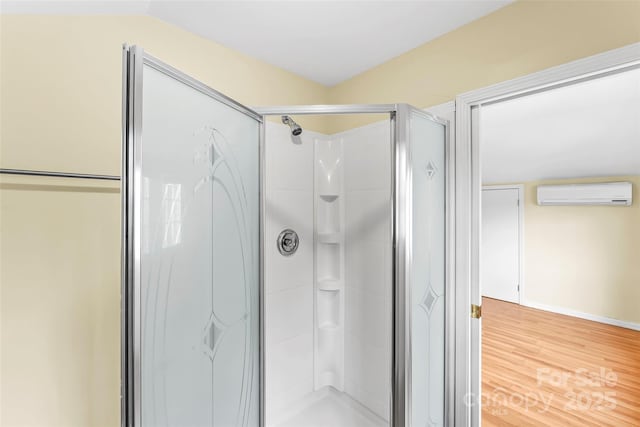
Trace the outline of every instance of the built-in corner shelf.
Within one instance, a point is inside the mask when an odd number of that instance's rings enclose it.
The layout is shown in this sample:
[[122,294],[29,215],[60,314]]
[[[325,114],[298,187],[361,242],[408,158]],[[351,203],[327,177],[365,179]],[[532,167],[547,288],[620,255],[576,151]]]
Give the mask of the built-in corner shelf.
[[328,322],[324,322],[326,323],[320,324],[318,325],[319,329],[326,330],[338,330],[340,327],[340,325],[334,323]]
[[317,281],[317,289],[320,291],[337,292],[342,290],[343,284],[341,280],[329,279],[322,279]]
[[314,143],[315,180],[314,185],[315,213],[314,231],[315,235],[315,295],[314,374],[314,390],[329,386],[341,391],[344,387],[344,271],[344,219],[343,152],[342,140],[318,139]]
[[331,244],[337,244],[342,242],[342,233],[340,232],[326,232],[324,233],[317,233],[317,235],[318,243]]
[[337,194],[320,194],[319,196],[322,200],[330,203],[333,202],[338,199],[339,195]]

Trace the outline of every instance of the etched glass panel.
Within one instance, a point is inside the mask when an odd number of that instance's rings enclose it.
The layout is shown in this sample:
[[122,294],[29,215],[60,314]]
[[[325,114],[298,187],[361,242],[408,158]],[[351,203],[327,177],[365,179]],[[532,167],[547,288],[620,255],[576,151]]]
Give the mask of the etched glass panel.
[[240,112],[149,66],[144,66],[140,187],[142,204],[140,213],[141,277],[141,419],[144,426],[257,426],[259,415],[259,323],[258,312],[259,270],[259,122]]
[[434,121],[414,111],[411,116],[410,135],[411,165],[413,170],[412,179],[412,244],[413,260],[411,268],[411,323],[412,345],[411,349],[412,369],[411,379],[412,389],[412,426],[444,426],[444,402],[445,316],[445,126]]

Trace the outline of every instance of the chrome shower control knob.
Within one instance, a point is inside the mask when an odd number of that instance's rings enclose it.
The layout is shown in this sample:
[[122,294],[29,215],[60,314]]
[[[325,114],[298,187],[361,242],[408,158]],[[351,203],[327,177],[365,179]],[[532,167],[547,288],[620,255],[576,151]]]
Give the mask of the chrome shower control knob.
[[290,229],[284,229],[279,235],[277,241],[277,246],[280,253],[284,256],[291,256],[297,251],[299,243],[299,239],[297,233]]

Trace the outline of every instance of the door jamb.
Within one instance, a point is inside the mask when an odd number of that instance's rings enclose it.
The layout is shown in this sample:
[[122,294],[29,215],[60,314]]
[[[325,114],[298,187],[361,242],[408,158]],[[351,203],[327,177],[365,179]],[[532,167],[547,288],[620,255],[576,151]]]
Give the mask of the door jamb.
[[481,376],[480,361],[481,319],[473,323],[468,311],[471,304],[480,305],[479,286],[480,209],[479,198],[481,190],[479,144],[472,140],[472,126],[477,126],[472,120],[472,110],[487,104],[581,82],[640,67],[640,42],[629,45],[490,86],[458,95],[456,101],[455,139],[456,143],[456,284],[456,374],[455,418],[457,425],[481,426]]

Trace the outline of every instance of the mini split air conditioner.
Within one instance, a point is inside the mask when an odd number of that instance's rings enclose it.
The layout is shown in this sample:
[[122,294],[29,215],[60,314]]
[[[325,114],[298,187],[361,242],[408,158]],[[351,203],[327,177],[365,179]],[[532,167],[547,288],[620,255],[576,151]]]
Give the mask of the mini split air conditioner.
[[578,184],[566,185],[541,185],[537,187],[537,197],[538,205],[545,206],[572,205],[600,205],[623,206],[631,206],[632,202],[632,184],[629,182],[612,182],[610,183]]

